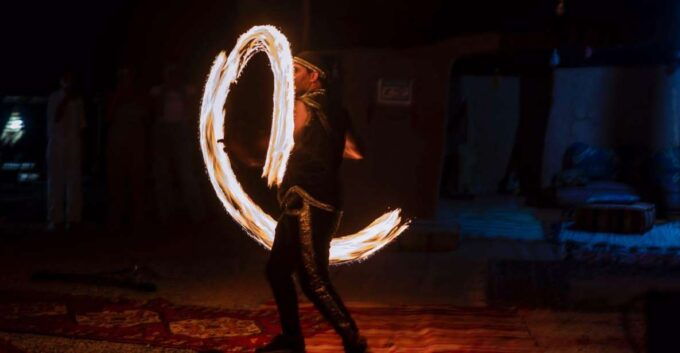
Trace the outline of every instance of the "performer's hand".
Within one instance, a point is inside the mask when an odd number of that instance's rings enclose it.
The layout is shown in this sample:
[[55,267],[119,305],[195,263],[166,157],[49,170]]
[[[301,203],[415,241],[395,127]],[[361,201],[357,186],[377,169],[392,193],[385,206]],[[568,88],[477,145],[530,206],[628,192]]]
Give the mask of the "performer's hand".
[[228,149],[225,139],[221,139],[216,142],[223,144],[223,151],[229,155],[233,155],[236,159],[250,168],[262,167],[264,163],[258,159],[250,155],[240,144],[236,143],[231,143]]
[[223,148],[222,148],[225,153],[227,153],[227,148],[226,143],[224,139],[221,139],[217,140],[217,142],[222,144],[223,146]]
[[297,194],[295,192],[291,192],[286,195],[286,197],[283,201],[283,208],[287,211],[299,211],[303,206],[303,201],[301,197]]
[[356,160],[360,160],[364,158],[364,157],[353,136],[353,135],[348,133],[345,137],[345,145],[343,153],[343,158],[348,159]]

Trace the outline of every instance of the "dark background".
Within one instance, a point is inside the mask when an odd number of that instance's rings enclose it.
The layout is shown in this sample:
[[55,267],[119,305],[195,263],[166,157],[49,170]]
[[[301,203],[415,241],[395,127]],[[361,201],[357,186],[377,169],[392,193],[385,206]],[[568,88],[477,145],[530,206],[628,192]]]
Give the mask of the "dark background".
[[[342,49],[358,47],[411,47],[427,44],[460,34],[483,32],[498,32],[506,34],[536,34],[536,39],[523,39],[521,46],[538,47],[548,46],[565,47],[595,46],[616,52],[598,64],[619,63],[623,60],[617,51],[625,50],[636,55],[625,55],[627,63],[666,60],[673,55],[680,32],[675,20],[678,9],[677,2],[669,0],[647,1],[621,0],[565,0],[564,16],[556,16],[557,0],[535,0],[518,2],[490,0],[466,2],[439,0],[406,1],[344,1],[338,2],[291,0],[220,1],[210,0],[200,2],[145,0],[99,2],[83,1],[40,2],[33,1],[5,2],[2,6],[2,63],[0,70],[0,95],[28,95],[45,94],[54,88],[56,78],[65,67],[73,68],[80,74],[85,92],[102,91],[111,85],[116,65],[127,64],[139,67],[144,81],[158,82],[160,69],[165,62],[176,62],[186,68],[189,80],[201,82],[211,60],[218,51],[230,48],[238,35],[254,24],[270,23],[278,26],[290,37],[294,51],[302,49]],[[304,39],[305,12],[309,21],[308,37]],[[510,35],[508,47],[521,45]]]

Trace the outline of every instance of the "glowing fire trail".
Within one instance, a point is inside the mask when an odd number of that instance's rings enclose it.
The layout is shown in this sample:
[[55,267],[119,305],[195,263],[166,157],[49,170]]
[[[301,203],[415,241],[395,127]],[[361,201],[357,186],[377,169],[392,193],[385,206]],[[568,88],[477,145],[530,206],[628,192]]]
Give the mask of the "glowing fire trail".
[[[274,78],[273,113],[273,122],[267,154],[262,176],[267,179],[268,186],[279,185],[285,174],[288,158],[294,144],[293,137],[294,120],[293,116],[294,94],[292,57],[290,51],[290,46],[285,36],[272,26],[256,26],[240,36],[235,47],[227,57],[224,52],[220,53],[215,60],[207,80],[202,101],[200,123],[200,139],[203,156],[212,185],[228,213],[246,230],[249,235],[269,250],[273,243],[276,225],[276,221],[259,207],[241,187],[231,167],[230,160],[217,141],[224,138],[225,104],[231,85],[236,82],[251,57],[258,52],[265,52],[268,56]],[[357,233],[336,238],[331,242],[330,263],[337,264],[365,259],[392,241],[408,227],[408,222],[403,222],[400,213],[400,209],[396,209],[381,216],[364,229]]]

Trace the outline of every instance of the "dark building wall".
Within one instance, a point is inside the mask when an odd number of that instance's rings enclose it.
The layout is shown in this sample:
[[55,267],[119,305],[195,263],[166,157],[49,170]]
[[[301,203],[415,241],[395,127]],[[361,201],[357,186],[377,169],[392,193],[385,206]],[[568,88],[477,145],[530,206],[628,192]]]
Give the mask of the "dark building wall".
[[459,168],[460,172],[457,190],[477,194],[483,194],[494,193],[498,190],[499,184],[505,175],[506,168],[510,160],[519,121],[520,107],[520,78],[516,76],[477,76],[465,75],[460,78],[461,94],[467,105],[466,123],[462,125],[466,128],[458,144]]
[[557,69],[554,77],[553,100],[546,136],[542,179],[544,187],[549,185],[554,175],[561,167],[563,153],[569,145],[575,142],[582,142],[602,147],[615,148],[630,145],[651,150],[656,150],[680,144],[680,72],[671,73],[666,66],[632,68],[616,67]]
[[[342,51],[337,54],[342,64],[344,87],[343,101],[351,116],[355,126],[367,145],[367,157],[364,161],[344,163],[345,196],[348,204],[348,218],[356,220],[359,225],[371,220],[388,208],[403,208],[409,216],[424,217],[433,217],[437,204],[445,135],[445,126],[449,96],[450,72],[456,59],[466,54],[495,51],[498,46],[498,35],[482,35],[455,39],[430,46],[403,50],[352,50]],[[401,107],[377,104],[377,85],[380,78],[413,80],[412,105]]]

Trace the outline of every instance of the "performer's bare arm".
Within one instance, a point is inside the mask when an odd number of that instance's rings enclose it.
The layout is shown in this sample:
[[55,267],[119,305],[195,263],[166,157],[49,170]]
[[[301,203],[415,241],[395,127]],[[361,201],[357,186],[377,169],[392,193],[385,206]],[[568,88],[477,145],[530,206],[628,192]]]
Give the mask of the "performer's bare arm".
[[[268,145],[268,136],[264,136],[256,141],[256,145],[249,148],[246,148],[242,141],[231,140],[227,143],[222,139],[218,141],[224,144],[223,148],[225,152],[229,151],[231,156],[232,156],[249,167],[261,167],[264,163],[266,152]],[[297,139],[304,126],[306,125],[310,115],[306,105],[301,101],[296,100],[294,107],[294,138]],[[252,140],[248,143],[252,144]]]
[[[250,167],[262,167],[264,160],[262,155],[262,158],[255,157],[252,152],[247,150],[239,143],[231,142],[228,148],[235,157]],[[301,101],[296,100],[294,108],[294,138],[298,139],[301,132],[309,120],[310,116],[307,106]],[[345,136],[345,144],[342,158],[356,160],[362,160],[364,156],[353,132],[348,130]],[[267,148],[267,139],[265,136],[258,144],[257,148]],[[223,150],[227,151],[227,146],[225,145]],[[224,139],[217,142],[224,143]]]
[[[308,108],[302,101],[296,99],[294,109],[294,138],[297,139],[300,133],[308,122],[310,115]],[[359,160],[364,158],[363,154],[361,151],[354,135],[350,130],[345,135],[345,145],[343,153],[343,157],[347,159]]]
[[298,140],[300,133],[304,127],[307,123],[310,117],[310,115],[307,107],[301,100],[296,100],[294,107],[294,139]]
[[[260,167],[264,164],[264,160],[259,155],[261,154],[256,152],[254,153],[252,149],[247,148],[242,141],[236,141],[232,139],[231,142],[224,145],[224,150],[226,153],[229,149],[229,154],[234,157],[242,163],[251,168],[256,168]],[[262,142],[257,140],[255,148],[258,152],[261,148]],[[224,140],[217,141],[224,143]]]

